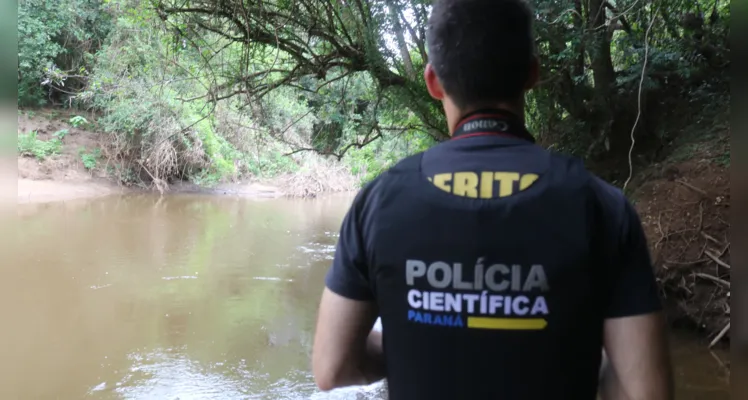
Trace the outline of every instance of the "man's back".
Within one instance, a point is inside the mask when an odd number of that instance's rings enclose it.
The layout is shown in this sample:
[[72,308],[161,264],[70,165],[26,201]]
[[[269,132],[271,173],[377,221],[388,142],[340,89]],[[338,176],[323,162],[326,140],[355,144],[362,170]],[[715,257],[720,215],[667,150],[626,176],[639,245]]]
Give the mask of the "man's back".
[[[383,176],[361,197],[364,239],[371,257],[368,272],[382,319],[389,386],[392,399],[467,398],[547,398],[564,392],[563,399],[591,399],[595,397],[602,336],[605,272],[594,259],[593,230],[597,199],[590,185],[591,176],[577,162],[551,154],[520,139],[489,137],[465,139],[462,143],[449,143],[405,160]],[[424,162],[437,154],[441,157],[454,155],[452,171],[442,170],[429,177],[423,173]],[[492,198],[480,199],[481,178],[491,175],[492,185],[482,184],[486,194],[491,186]],[[452,179],[441,178],[442,188],[433,185],[435,176],[450,174]],[[472,156],[459,161],[459,153],[468,146]],[[521,187],[522,176],[534,176],[532,184]],[[495,176],[513,176],[511,187]],[[522,154],[522,162],[512,159],[515,154]],[[485,164],[476,163],[484,155]]]

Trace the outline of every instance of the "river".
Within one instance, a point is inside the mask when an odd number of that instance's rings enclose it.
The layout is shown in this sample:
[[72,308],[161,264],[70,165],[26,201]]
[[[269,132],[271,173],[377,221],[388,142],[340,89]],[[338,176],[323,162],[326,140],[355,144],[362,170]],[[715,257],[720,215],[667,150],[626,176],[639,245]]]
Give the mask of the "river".
[[[332,196],[309,200],[272,199],[264,200],[225,197],[176,195],[172,196],[130,195],[19,207],[17,242],[7,259],[4,254],[0,309],[5,323],[0,333],[0,398],[7,399],[378,399],[381,391],[378,385],[323,393],[317,391],[308,368],[316,310],[327,268],[333,257],[338,228],[352,197]],[[715,356],[726,359],[726,353],[709,354],[704,343],[681,335],[672,336],[679,399],[729,399],[729,386]]]

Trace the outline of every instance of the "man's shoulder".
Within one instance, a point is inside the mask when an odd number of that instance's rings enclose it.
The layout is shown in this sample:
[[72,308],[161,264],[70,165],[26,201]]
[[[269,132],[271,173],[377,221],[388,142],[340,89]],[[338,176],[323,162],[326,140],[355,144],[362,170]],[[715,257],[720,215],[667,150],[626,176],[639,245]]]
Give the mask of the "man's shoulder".
[[623,191],[619,188],[606,181],[594,174],[590,173],[590,188],[598,201],[605,208],[609,210],[619,210],[626,205],[628,201]]
[[391,179],[398,175],[406,173],[418,172],[420,169],[420,163],[424,152],[420,152],[404,158],[385,170],[376,177],[364,185],[359,193],[364,197],[373,195],[384,189],[384,188]]
[[395,179],[404,174],[418,172],[420,169],[420,162],[423,152],[420,152],[404,158],[385,170],[372,180],[364,184],[357,194],[353,202],[353,207],[358,209],[359,212],[369,211],[377,207],[381,200],[388,192],[388,188]]
[[577,181],[589,195],[594,206],[602,212],[603,218],[616,225],[630,204],[622,189],[606,181],[588,169],[585,165],[584,160],[578,157],[561,153],[551,150],[546,150],[551,159],[554,171],[563,170],[567,173],[563,174],[564,179],[571,179]]
[[631,226],[632,221],[638,220],[637,212],[629,200],[621,189],[595,175],[590,173],[592,177],[590,181],[590,188],[594,196],[594,204],[602,224],[611,234],[617,235],[626,230]]

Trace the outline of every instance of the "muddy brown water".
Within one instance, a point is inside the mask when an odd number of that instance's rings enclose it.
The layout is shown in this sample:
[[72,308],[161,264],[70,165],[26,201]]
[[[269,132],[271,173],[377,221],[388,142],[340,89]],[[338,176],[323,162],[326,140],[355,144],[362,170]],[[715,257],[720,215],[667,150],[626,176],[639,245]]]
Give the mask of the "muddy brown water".
[[[166,197],[136,195],[19,207],[17,242],[3,258],[3,278],[0,284],[0,309],[4,324],[0,332],[0,399],[377,399],[382,395],[377,385],[319,394],[308,369],[317,303],[323,287],[323,277],[333,256],[339,225],[352,197],[333,196],[309,200],[263,200],[185,195]],[[679,399],[729,399],[725,372],[703,342],[680,335],[672,336]]]

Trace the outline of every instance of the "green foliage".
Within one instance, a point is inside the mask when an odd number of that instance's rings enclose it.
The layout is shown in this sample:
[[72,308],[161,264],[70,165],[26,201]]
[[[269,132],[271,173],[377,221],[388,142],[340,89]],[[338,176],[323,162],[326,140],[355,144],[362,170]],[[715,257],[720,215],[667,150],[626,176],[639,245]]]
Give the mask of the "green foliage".
[[92,170],[97,167],[98,161],[101,156],[101,150],[97,148],[91,152],[87,152],[85,148],[79,148],[79,156],[84,167],[88,170]]
[[400,136],[384,138],[363,148],[350,151],[346,161],[350,167],[352,174],[358,177],[361,186],[365,185],[393,166],[404,157],[424,151],[434,144],[434,140],[429,136],[417,131],[402,133]]
[[26,156],[32,156],[41,161],[48,157],[59,153],[61,149],[62,145],[61,137],[55,137],[46,141],[38,139],[36,130],[28,133],[18,135],[18,144],[17,144],[19,155]]
[[64,51],[64,47],[54,40],[60,33],[66,24],[64,17],[68,14],[56,12],[57,6],[55,1],[28,1],[20,0],[18,10],[19,86],[18,90],[19,100],[19,105],[42,105],[45,101],[41,86],[44,70],[51,67],[56,57]]
[[46,103],[55,96],[73,94],[85,85],[85,77],[92,64],[94,54],[102,40],[106,37],[111,27],[109,14],[104,11],[104,0],[18,0],[18,105],[38,106]]
[[56,131],[52,136],[60,140],[62,140],[69,132],[69,130],[65,129],[61,129],[63,130]]
[[726,168],[729,168],[731,163],[731,156],[729,151],[725,151],[716,158],[716,162],[722,166]]
[[[639,126],[638,136],[642,140],[669,126],[657,126],[659,121],[669,121],[668,110],[675,109],[680,98],[688,98],[709,105],[711,96],[728,91],[726,74],[729,63],[729,2],[705,0],[686,2],[672,0],[650,3],[633,0],[574,2],[568,1],[542,0],[534,4],[540,17],[536,27],[539,38],[542,82],[528,97],[528,118],[533,131],[539,134],[543,143],[553,144],[557,149],[583,157],[599,158],[626,157],[631,129],[638,113],[652,118]],[[594,24],[606,29],[590,30],[589,15],[601,16]],[[698,89],[705,83],[721,83],[712,86],[707,95]],[[643,105],[639,108],[640,85]],[[598,7],[605,10],[595,14]]]
[[69,122],[73,127],[78,128],[79,128],[88,124],[88,123],[87,119],[81,116],[73,116],[69,121]]

